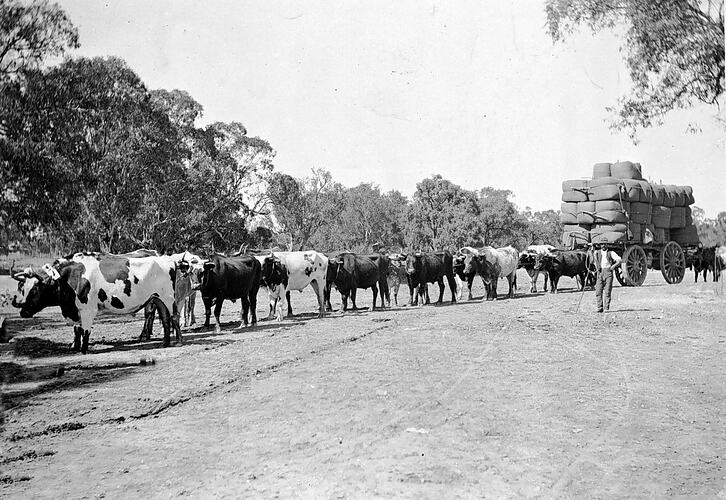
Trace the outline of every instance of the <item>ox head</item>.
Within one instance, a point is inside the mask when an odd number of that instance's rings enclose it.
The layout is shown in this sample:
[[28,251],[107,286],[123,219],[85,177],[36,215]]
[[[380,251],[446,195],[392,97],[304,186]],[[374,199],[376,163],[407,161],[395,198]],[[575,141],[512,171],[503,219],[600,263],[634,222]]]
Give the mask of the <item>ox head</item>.
[[534,269],[537,262],[538,254],[539,253],[528,250],[523,250],[525,251],[520,252],[518,261],[517,268]]
[[177,272],[177,280],[184,279],[190,279],[192,290],[196,290],[199,288],[200,280],[200,276],[203,270],[203,265],[204,261],[198,256],[186,251],[180,254],[175,254],[171,256],[175,259],[175,265]]
[[535,260],[533,268],[538,271],[546,271],[551,270],[555,262],[556,256],[552,254],[539,254],[535,256]]
[[20,309],[20,316],[24,318],[29,318],[46,307],[53,306],[58,304],[58,281],[60,278],[59,272],[55,267],[45,264],[42,269],[36,272],[30,267],[21,272],[12,274],[13,278],[18,281],[18,285],[17,292],[12,301],[13,306]]
[[463,274],[473,274],[479,271],[486,263],[486,259],[484,255],[479,253],[476,249],[469,247],[462,247],[459,252],[459,255],[463,256]]
[[271,286],[281,284],[286,272],[280,258],[274,255],[274,253],[265,258],[262,262],[261,271],[261,283],[265,286]]
[[340,280],[344,277],[346,273],[345,268],[345,253],[342,253],[335,256],[329,258],[326,279],[327,282],[335,282]]
[[423,267],[423,254],[420,252],[413,252],[415,253],[410,253],[406,256],[406,260],[405,269],[407,275],[412,276],[421,271]]

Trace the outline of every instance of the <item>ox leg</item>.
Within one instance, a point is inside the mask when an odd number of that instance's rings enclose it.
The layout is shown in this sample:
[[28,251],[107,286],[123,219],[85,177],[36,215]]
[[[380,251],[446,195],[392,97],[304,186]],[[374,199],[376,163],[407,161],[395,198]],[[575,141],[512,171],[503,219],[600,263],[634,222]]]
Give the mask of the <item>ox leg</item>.
[[559,278],[559,276],[551,274],[550,275],[550,292],[555,294],[557,293],[557,289]]
[[538,271],[534,270],[527,270],[531,282],[530,289],[530,293],[537,293],[537,287]]
[[184,327],[193,326],[196,322],[194,311],[196,299],[196,292],[194,292],[186,298],[184,304]]
[[325,314],[325,293],[324,289],[318,281],[319,280],[312,280],[311,285],[318,299],[319,308],[319,312],[318,317],[323,318]]
[[82,326],[78,325],[74,325],[74,341],[72,345],[72,349],[76,352],[80,352],[81,348],[81,342],[83,331],[83,330]]
[[181,309],[185,307],[186,301],[186,297],[177,302],[174,302],[173,307],[171,318],[171,326],[175,333],[175,337],[177,342],[182,342],[182,336],[180,322],[181,324],[181,318],[180,313]]
[[221,297],[217,297],[215,300],[214,316],[215,322],[215,333],[221,333],[221,327],[220,318],[223,301],[224,299]]
[[466,300],[473,300],[472,289],[474,278],[473,274],[467,277],[468,299]]
[[545,272],[544,275],[544,292],[547,292],[548,290],[548,273]]
[[397,297],[400,286],[401,285],[394,285],[393,288],[394,303],[397,308],[398,306],[398,304]]
[[372,289],[373,297],[372,308],[371,310],[375,311],[377,299],[378,297],[378,285],[374,283],[371,288]]
[[202,297],[205,310],[205,320],[204,327],[207,328],[210,326],[211,307],[215,300],[211,297]]
[[151,300],[144,308],[144,323],[139,340],[150,340],[153,329],[153,324],[155,319],[156,313],[156,306]]
[[429,304],[430,302],[428,295],[428,284],[426,283],[420,283],[418,287],[419,303],[420,307],[426,304]]
[[257,323],[256,309],[257,307],[257,298],[259,287],[254,287],[251,291],[249,296],[249,300],[251,312],[251,323],[254,327]]
[[514,296],[514,291],[516,287],[516,274],[513,278],[511,274],[508,278],[509,289],[508,298],[513,298]]
[[[163,346],[167,348],[170,344],[170,335],[173,322],[172,314],[166,304],[165,304],[160,300],[156,298],[152,300],[159,315],[164,331]],[[175,307],[175,303],[171,303],[172,312]],[[179,332],[179,337],[181,336]]]
[[347,311],[348,301],[348,294],[346,293],[341,293],[341,299],[343,306],[343,310],[344,312]]
[[357,288],[353,287],[350,292],[350,296],[352,304],[352,310],[354,311],[358,310],[356,303],[357,292]]
[[324,293],[324,299],[325,307],[327,311],[332,312],[333,310],[332,305],[330,302],[330,300],[332,284],[328,282],[326,282],[324,288],[323,287]]
[[287,304],[287,314],[290,318],[291,317],[293,316],[293,312],[291,304],[291,295],[289,290],[285,292],[285,296]]
[[87,354],[91,330],[93,319],[94,312],[89,311],[89,312],[81,314],[81,326],[83,334],[82,335],[82,341],[80,351],[83,354]]
[[[418,303],[418,294],[419,292],[418,287],[414,287],[409,281],[409,287],[410,295],[409,306],[417,305]],[[415,301],[414,298],[414,290],[415,292]]]
[[241,299],[241,319],[240,328],[248,326],[248,317],[250,306],[249,296],[242,296]]
[[455,280],[453,275],[451,276],[447,276],[447,280],[451,289],[451,293],[452,297],[451,302],[454,303],[457,301],[457,285],[456,280]]
[[[443,301],[443,299],[445,288],[443,277],[442,277],[437,280],[437,283],[439,287],[439,298],[436,303],[440,305]],[[452,299],[454,299],[453,295],[452,294]]]

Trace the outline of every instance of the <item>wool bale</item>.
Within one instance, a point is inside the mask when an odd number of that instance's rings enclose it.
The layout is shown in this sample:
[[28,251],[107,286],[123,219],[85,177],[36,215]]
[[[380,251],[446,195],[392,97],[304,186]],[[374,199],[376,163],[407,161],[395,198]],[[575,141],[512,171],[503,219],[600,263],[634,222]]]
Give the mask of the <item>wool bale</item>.
[[653,225],[657,228],[670,228],[671,211],[672,209],[664,206],[656,205],[652,205],[652,214],[651,221]]
[[631,202],[637,202],[641,201],[645,197],[642,186],[640,185],[640,181],[629,179],[623,179],[622,182],[625,187],[626,199]]
[[578,203],[572,202],[565,202],[561,203],[561,212],[564,213],[577,214],[578,207]]
[[686,196],[685,191],[683,186],[674,186],[673,191],[675,200],[674,201],[674,205],[677,207],[686,207]]
[[560,222],[563,224],[578,224],[577,215],[578,214],[566,212],[561,212],[560,215]]
[[642,224],[649,224],[651,221],[651,213],[652,205],[648,203],[638,202],[630,203],[630,209],[629,213],[631,222]]
[[629,226],[625,223],[617,223],[613,224],[597,224],[593,225],[590,231],[591,234],[599,234],[607,232],[627,232]]
[[595,201],[595,212],[599,212],[609,210],[620,210],[629,211],[629,202],[625,201],[621,202],[618,200],[601,200],[599,201]]
[[590,238],[589,225],[576,225],[568,224],[563,226],[562,243],[567,248],[573,248],[576,246],[583,245],[590,242]]
[[638,181],[640,185],[642,190],[640,198],[642,198],[638,201],[649,203],[652,203],[654,198],[654,193],[652,185],[648,181],[642,180]]
[[573,190],[582,190],[586,191],[589,186],[591,181],[588,179],[573,179],[569,180],[564,180],[562,183],[562,192]]
[[678,229],[686,227],[686,216],[685,207],[676,206],[671,209],[670,225],[669,226],[670,229]]
[[664,185],[656,184],[650,184],[653,191],[652,203],[655,205],[664,205],[665,189]]
[[577,223],[580,224],[593,224],[597,221],[596,220],[594,212],[578,212],[577,217],[576,215]]
[[629,179],[642,180],[642,175],[640,171],[636,166],[636,165],[629,161],[622,162],[618,162],[611,165],[611,172],[612,176],[617,177],[623,179]]
[[692,210],[690,206],[686,206],[685,209],[685,220],[686,226],[688,226],[693,225],[693,221]]
[[588,193],[580,190],[567,190],[569,191],[564,191],[561,198],[563,202],[573,203],[585,201],[588,201]]
[[685,202],[686,207],[695,203],[695,199],[693,194],[693,190],[691,186],[683,186],[684,191],[686,199]]
[[614,185],[621,184],[622,180],[618,178],[610,176],[611,177],[606,177],[596,178],[592,179],[589,183],[590,188],[599,186],[610,185]]
[[593,179],[607,177],[611,177],[611,163],[596,163],[593,167]]
[[624,232],[607,232],[603,233],[597,234],[591,237],[592,243],[601,244],[609,244],[623,242],[627,241],[627,234]]
[[622,194],[621,189],[625,189],[621,185],[615,184],[609,184],[605,185],[590,187],[589,200],[593,201],[610,200],[618,200],[627,201],[627,197]]
[[607,211],[597,212],[596,211],[595,218],[598,224],[607,223],[623,223],[627,222],[627,217],[625,213],[621,211],[611,210]]
[[629,240],[635,242],[641,242],[642,240],[643,226],[644,228],[645,224],[636,223],[631,221],[628,225],[628,230],[627,232]]
[[683,228],[678,228],[670,230],[671,239],[684,246],[689,246],[696,245],[700,242],[696,226],[692,225],[688,225]]
[[595,222],[594,214],[595,210],[595,202],[588,201],[586,202],[581,202],[577,203],[577,224],[594,224]]
[[664,191],[663,206],[670,208],[676,206],[677,199],[675,191],[675,186],[671,185],[664,185]]

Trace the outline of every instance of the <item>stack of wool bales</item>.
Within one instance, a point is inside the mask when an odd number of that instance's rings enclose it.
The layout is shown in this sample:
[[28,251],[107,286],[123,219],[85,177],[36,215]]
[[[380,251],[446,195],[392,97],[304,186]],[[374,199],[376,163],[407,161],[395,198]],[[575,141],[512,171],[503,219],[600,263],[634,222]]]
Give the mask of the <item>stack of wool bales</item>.
[[590,214],[594,211],[594,203],[589,201],[588,196],[590,184],[590,180],[567,180],[562,183],[563,191],[560,218],[563,228],[562,244],[567,248],[572,248],[578,245],[586,244],[590,242],[590,230],[594,221]]
[[653,185],[654,194],[653,205],[653,215],[654,239],[656,243],[666,243],[671,240],[683,245],[695,245],[699,243],[698,233],[693,221],[690,205],[695,202],[691,186]]
[[689,186],[670,186],[652,185],[643,179],[641,164],[626,161],[615,163],[600,163],[593,165],[593,180],[572,180],[563,182],[561,221],[563,225],[563,245],[571,248],[588,242],[597,243],[619,243],[623,242],[642,243],[665,243],[673,239],[682,245],[693,245],[698,243],[698,237],[689,206],[694,202],[692,190]]

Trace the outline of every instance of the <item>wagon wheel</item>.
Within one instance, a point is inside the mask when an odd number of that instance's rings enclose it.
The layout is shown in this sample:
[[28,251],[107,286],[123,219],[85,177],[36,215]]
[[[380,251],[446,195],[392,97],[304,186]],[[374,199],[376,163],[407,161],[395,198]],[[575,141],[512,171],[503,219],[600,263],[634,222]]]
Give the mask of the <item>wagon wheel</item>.
[[647,258],[644,249],[636,244],[627,248],[623,254],[622,260],[622,264],[616,273],[616,276],[621,285],[630,286],[641,286],[645,279],[647,272]]
[[684,251],[680,245],[676,242],[670,241],[664,247],[660,254],[660,269],[663,276],[667,283],[672,284],[676,284],[681,282],[685,275],[686,264]]

